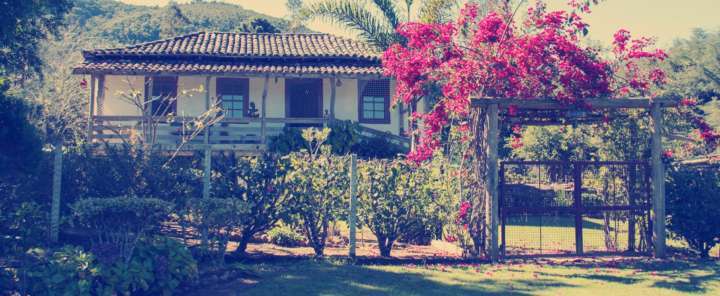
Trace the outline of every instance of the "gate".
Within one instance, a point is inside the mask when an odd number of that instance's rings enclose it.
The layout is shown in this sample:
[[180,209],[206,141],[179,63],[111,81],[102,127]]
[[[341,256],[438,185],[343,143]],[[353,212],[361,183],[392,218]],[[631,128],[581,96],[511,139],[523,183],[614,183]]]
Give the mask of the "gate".
[[614,253],[626,252],[641,253],[649,252],[651,247],[652,226],[650,218],[651,200],[651,171],[648,162],[630,161],[604,161],[600,162],[580,161],[505,161],[500,164],[499,179],[500,247],[503,256]]

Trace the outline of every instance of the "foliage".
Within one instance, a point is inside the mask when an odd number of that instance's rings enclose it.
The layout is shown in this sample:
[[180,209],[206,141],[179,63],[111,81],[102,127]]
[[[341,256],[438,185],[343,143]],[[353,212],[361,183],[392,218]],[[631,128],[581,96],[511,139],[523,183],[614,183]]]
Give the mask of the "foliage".
[[407,153],[407,148],[389,141],[388,139],[381,136],[361,136],[359,141],[354,145],[352,147],[351,151],[356,154],[359,158],[366,159],[378,158],[383,159],[391,159],[396,157],[400,154]]
[[231,198],[195,198],[188,200],[186,209],[183,214],[183,222],[193,227],[199,231],[203,232],[203,248],[212,256],[211,259],[220,265],[224,264],[225,255],[231,232],[245,223],[248,211],[248,204],[242,200]]
[[429,182],[427,172],[422,168],[413,168],[403,160],[372,160],[364,162],[358,167],[359,177],[358,187],[359,207],[359,217],[377,237],[381,256],[390,256],[393,244],[406,230],[418,227],[416,223],[420,224],[422,229],[429,228],[424,225],[433,220],[429,215],[432,201],[432,196],[428,186]]
[[47,242],[48,217],[46,210],[37,203],[32,201],[26,201],[21,203],[16,207],[12,205],[3,206],[0,218],[0,254],[16,254],[24,251],[31,247],[43,246]]
[[141,240],[135,249],[130,262],[101,262],[98,271],[105,291],[111,293],[115,292],[123,294],[129,292],[134,294],[140,292],[155,295],[171,295],[182,283],[192,283],[197,277],[197,265],[190,252],[184,245],[170,238],[159,236]]
[[196,154],[190,157],[180,156],[173,158],[155,150],[148,150],[136,146],[125,145],[102,147],[103,153],[95,153],[92,148],[80,147],[70,150],[66,153],[63,168],[63,184],[62,201],[71,202],[80,198],[130,196],[151,197],[173,202],[178,206],[184,205],[186,199],[201,194],[202,186],[201,179],[200,158]]
[[301,246],[305,244],[303,236],[299,234],[289,225],[282,224],[275,227],[268,231],[266,236],[268,241],[273,244],[285,247],[296,247]]
[[216,171],[213,175],[211,195],[215,197],[235,199],[247,205],[246,209],[241,213],[243,223],[237,225],[239,233],[239,245],[235,252],[244,253],[248,243],[256,234],[261,233],[271,228],[278,220],[286,215],[288,210],[285,176],[287,163],[284,159],[278,159],[268,154],[255,157],[244,157],[238,158],[232,155],[222,155],[214,160]]
[[37,164],[41,157],[41,152],[42,144],[36,128],[28,121],[29,114],[31,110],[29,105],[20,99],[11,96],[6,93],[9,86],[8,82],[0,80],[0,103],[3,107],[0,110],[0,146],[0,178],[11,178],[16,174],[24,171],[28,173],[28,169],[33,167]]
[[328,128],[321,131],[313,128],[303,130],[303,137],[307,142],[310,149],[289,154],[290,168],[287,178],[293,212],[293,219],[302,229],[317,256],[322,256],[329,231],[330,223],[336,220],[340,214],[342,207],[348,201],[346,192],[349,185],[348,162],[346,157],[338,157],[331,154],[329,146],[323,145],[330,132]]
[[79,247],[67,246],[55,251],[48,251],[41,249],[28,250],[29,260],[22,270],[24,289],[32,295],[134,295],[139,294],[170,295],[182,284],[192,283],[197,278],[197,265],[186,247],[170,238],[157,237],[142,240],[134,251],[130,262],[102,260]]
[[[359,124],[356,122],[336,120],[329,124],[330,132],[325,142],[330,146],[333,153],[343,155],[349,153],[358,142],[360,138],[359,131]],[[309,148],[308,144],[303,138],[302,133],[302,129],[291,127],[285,127],[280,135],[270,138],[269,151],[284,155],[296,151]]]
[[254,18],[239,26],[238,31],[254,33],[281,33],[271,22],[266,19],[262,18]]
[[36,262],[29,266],[24,283],[29,294],[34,295],[94,295],[99,287],[99,280],[100,274],[93,254],[86,252],[79,247],[70,246],[66,246],[55,252],[48,252],[42,249],[33,249],[27,252]]
[[38,52],[39,43],[49,35],[56,34],[63,23],[65,13],[69,11],[72,5],[72,1],[66,0],[59,0],[55,1],[4,1],[0,3],[0,77],[15,74],[26,77],[40,72],[41,61]]
[[[402,5],[393,0],[377,0],[369,2],[363,1],[331,0],[324,0],[312,3],[303,8],[302,15],[306,18],[322,18],[342,25],[358,32],[363,40],[383,50],[395,43],[402,41],[404,37],[394,32],[400,23],[401,16],[404,12],[406,21],[411,21],[411,11],[416,8],[412,5],[414,1],[404,1]],[[451,0],[440,1],[430,0],[421,1],[420,14],[419,18],[425,22],[443,22],[449,16],[448,12],[457,1]]]
[[397,79],[396,96],[406,104],[411,104],[419,98],[427,95],[430,89],[440,89],[439,100],[429,113],[416,115],[414,119],[423,121],[418,147],[410,156],[413,160],[420,161],[429,158],[442,142],[442,136],[448,125],[459,125],[469,132],[468,123],[471,119],[470,96],[497,98],[554,98],[566,104],[572,104],[579,99],[593,97],[608,97],[632,95],[649,95],[650,86],[663,84],[665,78],[664,73],[656,68],[645,71],[639,64],[655,64],[665,58],[665,53],[659,50],[651,50],[652,39],[631,39],[630,33],[622,29],[616,33],[612,60],[603,58],[596,49],[582,45],[581,38],[587,33],[588,27],[581,17],[590,3],[573,2],[574,11],[547,11],[541,0],[537,5],[531,6],[524,21],[515,20],[514,8],[480,16],[477,4],[468,4],[462,9],[458,22],[437,24],[408,23],[400,25],[398,32],[408,40],[407,45],[395,44],[386,51],[383,58],[385,74]]
[[97,255],[103,259],[110,258],[117,258],[126,263],[130,260],[138,241],[151,231],[160,227],[161,223],[167,219],[173,208],[171,203],[154,198],[122,197],[114,198],[90,198],[77,201],[72,206],[74,221],[79,226],[87,230],[92,237],[92,243]]
[[720,172],[717,167],[688,167],[686,168],[677,168],[669,173],[669,182],[667,188],[667,213],[669,217],[668,228],[676,235],[686,240],[690,246],[704,257],[708,257],[708,253],[716,244],[720,243],[720,217],[716,212],[720,205]]

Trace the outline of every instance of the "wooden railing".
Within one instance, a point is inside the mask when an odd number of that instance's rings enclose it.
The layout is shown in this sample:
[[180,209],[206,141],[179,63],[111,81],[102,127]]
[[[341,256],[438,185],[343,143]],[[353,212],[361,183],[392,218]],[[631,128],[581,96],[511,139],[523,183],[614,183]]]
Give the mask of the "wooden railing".
[[[214,149],[243,150],[265,150],[269,138],[279,135],[284,127],[289,125],[312,126],[325,126],[331,121],[327,118],[225,118],[212,124],[206,128],[197,127],[198,118],[191,117],[133,116],[93,116],[92,141],[96,142],[119,143],[125,143],[140,142],[173,149],[178,147],[191,150],[202,149],[209,145]],[[360,131],[363,136],[383,137],[396,144],[409,147],[409,139],[389,133],[361,126]]]

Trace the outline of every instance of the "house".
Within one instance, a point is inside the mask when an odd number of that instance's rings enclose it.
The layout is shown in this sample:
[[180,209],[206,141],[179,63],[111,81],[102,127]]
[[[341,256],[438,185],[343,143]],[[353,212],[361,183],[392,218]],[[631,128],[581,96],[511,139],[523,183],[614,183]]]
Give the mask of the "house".
[[254,33],[199,32],[173,38],[118,48],[83,51],[84,62],[73,69],[75,74],[89,75],[91,88],[88,136],[93,142],[122,142],[138,135],[146,142],[164,147],[211,147],[217,149],[260,151],[266,149],[269,137],[279,134],[285,126],[323,126],[334,120],[348,120],[359,122],[364,133],[383,136],[394,141],[406,143],[408,109],[401,106],[391,107],[391,96],[394,92],[394,82],[382,75],[380,53],[367,44],[327,34],[301,33],[268,34]]

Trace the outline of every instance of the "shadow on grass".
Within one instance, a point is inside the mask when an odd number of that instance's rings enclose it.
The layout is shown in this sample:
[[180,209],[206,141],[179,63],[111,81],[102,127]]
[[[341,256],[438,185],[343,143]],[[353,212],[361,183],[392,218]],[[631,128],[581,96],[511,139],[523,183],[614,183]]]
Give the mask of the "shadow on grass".
[[468,277],[466,273],[456,272],[448,273],[437,271],[427,273],[402,270],[395,272],[372,267],[347,264],[340,264],[324,261],[307,260],[290,264],[258,265],[254,267],[261,278],[258,284],[244,291],[243,294],[252,295],[283,295],[287,294],[298,295],[531,295],[549,287],[570,287],[566,283],[545,279],[538,280],[498,281],[485,277]]

